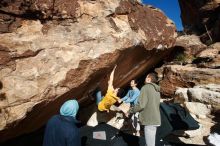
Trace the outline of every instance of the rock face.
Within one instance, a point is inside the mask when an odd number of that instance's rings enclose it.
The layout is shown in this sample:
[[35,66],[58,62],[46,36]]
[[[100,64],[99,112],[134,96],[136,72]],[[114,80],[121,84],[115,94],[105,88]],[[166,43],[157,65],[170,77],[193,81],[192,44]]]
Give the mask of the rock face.
[[160,82],[161,89],[163,94],[167,96],[174,96],[175,92],[176,91],[178,87],[186,88],[190,88],[196,86],[194,85],[209,84],[211,83],[216,84],[220,84],[220,69],[219,69],[199,68],[190,66],[174,65],[168,65],[161,68],[164,71],[159,71],[163,73],[163,78]]
[[184,104],[186,109],[192,114],[196,115],[198,118],[206,118],[210,113],[211,115],[211,111],[208,106],[208,105],[203,104],[199,102],[185,102]]
[[200,52],[200,53],[196,55],[196,60],[195,58],[194,62],[197,63],[197,66],[204,68],[206,68],[219,69],[220,67],[220,53],[219,55],[220,49],[220,43],[216,43],[212,45],[211,45],[205,49],[206,50]]
[[198,34],[203,42],[206,43],[211,44],[209,43],[220,41],[220,1],[218,0],[179,0],[180,7],[181,11],[181,16],[183,25],[186,32],[189,32]]
[[218,84],[206,84],[208,85],[203,85],[195,86],[192,88],[178,88],[175,93],[175,102],[178,103],[182,103],[190,101],[198,102],[206,104],[209,104],[215,107],[218,107],[220,104],[220,85]]
[[195,88],[190,88],[188,94],[191,99],[198,100],[198,101],[207,103],[210,100],[214,99],[218,99],[218,103],[220,104],[220,96],[219,89],[220,91],[220,86],[215,84],[210,84],[212,85],[200,86],[202,85],[198,86],[193,87]]
[[[205,145],[205,138],[212,132],[219,131],[218,125],[218,121],[210,115],[220,111],[220,97],[219,86],[220,82],[219,78],[220,68],[220,58],[219,54],[220,50],[220,46],[218,42],[220,41],[220,0],[179,0],[181,15],[184,31],[177,39],[175,47],[173,48],[173,52],[167,57],[163,66],[155,70],[160,76],[160,83],[163,95],[167,97],[173,97],[173,102],[181,103],[194,117],[200,124],[200,128],[196,130],[183,132],[187,137],[186,139],[182,136],[177,139],[185,143]],[[212,120],[217,121],[216,123]]]
[[200,103],[210,104],[212,105],[214,110],[212,111],[218,111],[219,113],[220,109],[220,85],[210,84],[212,85],[200,86],[196,86],[193,88],[189,88],[188,91],[188,97],[192,100],[202,102]]
[[[210,129],[218,131],[210,115],[214,113],[216,114],[220,112],[220,93],[219,86],[220,84],[219,51],[220,46],[219,43],[215,43],[209,46],[207,46],[201,42],[198,36],[194,35],[185,35],[177,38],[176,44],[171,55],[163,66],[154,70],[159,73],[160,79],[160,83],[162,94],[167,97],[173,97],[173,102],[182,104],[200,124],[200,128],[196,130],[188,131],[181,131],[187,138],[182,135],[178,138],[185,143],[194,144],[199,144],[204,145],[204,137],[206,137],[211,133]],[[219,123],[219,121],[216,122]]]
[[118,65],[115,75],[115,80],[114,85],[120,87],[128,83],[131,79],[136,77],[147,71],[162,60],[170,51],[170,47],[174,44],[176,35],[173,23],[159,10],[151,7],[141,5],[139,2],[133,1],[104,0],[94,1],[72,0],[58,0],[54,1],[44,0],[31,1],[21,0],[10,1],[4,0],[0,2],[0,17],[1,21],[0,28],[1,32],[0,37],[0,81],[1,85],[0,90],[0,141],[26,133],[34,130],[45,124],[49,117],[58,112],[60,105],[66,100],[72,98],[77,98],[82,108],[91,103],[88,96],[88,92],[94,90],[97,86],[101,86],[102,90],[106,89],[108,75],[115,64]]
[[196,55],[207,48],[207,46],[203,44],[200,40],[198,36],[194,35],[185,35],[177,37],[176,43],[176,47],[173,52],[175,52],[175,56],[174,60],[181,63],[192,63],[195,58]]
[[179,92],[178,89],[179,87],[184,88],[191,88],[195,86],[201,85],[216,84],[220,84],[220,78],[219,73],[220,75],[219,62],[220,57],[219,54],[220,48],[220,44],[216,43],[209,46],[207,46],[200,41],[198,36],[194,35],[185,35],[177,38],[175,46],[173,50],[174,54],[169,58],[167,59],[171,60],[165,64],[161,67],[156,69],[156,71],[159,75],[161,79],[160,83],[162,90],[162,94],[169,97],[176,97],[181,96],[183,101],[186,94],[186,90]]

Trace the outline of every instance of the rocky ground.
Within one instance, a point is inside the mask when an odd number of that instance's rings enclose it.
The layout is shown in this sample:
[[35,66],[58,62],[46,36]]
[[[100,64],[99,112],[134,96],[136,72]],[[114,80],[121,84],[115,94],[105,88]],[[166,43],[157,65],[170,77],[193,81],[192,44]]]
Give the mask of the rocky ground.
[[198,36],[192,35],[184,35],[177,38],[175,50],[176,49],[174,56],[172,56],[172,59],[161,67],[155,70],[159,75],[161,79],[160,83],[162,91],[164,97],[170,97],[170,102],[179,103],[199,122],[200,126],[199,130],[185,131],[180,131],[174,132],[174,135],[169,135],[169,140],[180,141],[185,143],[194,144],[209,145],[207,137],[212,133],[219,133],[220,129],[219,126],[220,120],[217,115],[219,115],[220,109],[219,104],[220,106],[220,61],[219,63],[220,58],[219,54],[220,50],[220,44],[216,43],[209,46],[207,46],[201,42]]

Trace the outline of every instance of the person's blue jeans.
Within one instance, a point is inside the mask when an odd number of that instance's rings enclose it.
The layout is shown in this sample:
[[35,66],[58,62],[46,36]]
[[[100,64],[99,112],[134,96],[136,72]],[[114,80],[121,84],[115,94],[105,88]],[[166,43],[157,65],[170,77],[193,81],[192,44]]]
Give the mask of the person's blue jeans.
[[96,104],[98,105],[101,100],[102,100],[104,96],[103,97],[101,91],[98,91],[96,94]]

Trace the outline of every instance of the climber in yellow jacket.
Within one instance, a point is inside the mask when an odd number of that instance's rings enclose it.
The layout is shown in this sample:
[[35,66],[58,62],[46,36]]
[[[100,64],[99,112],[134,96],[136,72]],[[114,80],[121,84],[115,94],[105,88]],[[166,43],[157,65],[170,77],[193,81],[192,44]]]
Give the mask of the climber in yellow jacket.
[[98,108],[99,111],[105,111],[109,112],[110,107],[115,103],[118,101],[118,102],[122,102],[121,101],[119,97],[117,97],[117,94],[119,90],[119,88],[114,89],[113,84],[114,74],[116,67],[116,65],[111,73],[110,78],[108,82],[108,87],[106,95],[103,97],[102,98],[101,92],[102,91],[100,91],[96,93]]

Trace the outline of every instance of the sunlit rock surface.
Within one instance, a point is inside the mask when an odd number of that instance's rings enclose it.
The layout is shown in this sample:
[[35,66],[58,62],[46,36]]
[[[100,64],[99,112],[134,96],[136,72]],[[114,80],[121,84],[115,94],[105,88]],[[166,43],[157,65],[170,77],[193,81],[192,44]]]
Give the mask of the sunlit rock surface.
[[54,3],[48,0],[38,0],[33,3],[23,0],[10,1],[4,0],[0,4],[1,31],[0,38],[0,80],[1,84],[0,93],[0,133],[1,141],[35,130],[44,124],[53,114],[57,113],[61,104],[66,100],[72,98],[77,98],[82,109],[92,102],[87,95],[99,85],[103,91],[105,91],[109,74],[116,63],[118,65],[115,75],[115,80],[114,85],[120,87],[126,84],[132,79],[151,69],[168,55],[175,41],[176,34],[174,25],[160,10],[150,7],[141,5],[139,2],[133,1],[104,0],[94,1],[72,0],[59,0]]
[[[180,140],[184,143],[190,144],[209,145],[207,141],[207,137],[212,133],[219,132],[219,123],[220,101],[220,94],[219,87],[220,83],[219,52],[220,46],[218,42],[210,45],[209,46],[204,44],[197,35],[193,34],[194,35],[185,35],[177,37],[176,43],[171,54],[165,59],[163,66],[154,70],[159,74],[160,79],[159,84],[160,84],[163,97],[167,98],[171,101],[176,103],[180,103],[185,109],[189,111],[192,116],[199,122],[200,128],[196,130],[178,131],[180,135],[174,137],[170,136],[169,140],[177,142]],[[175,138],[179,140],[175,141]]]

